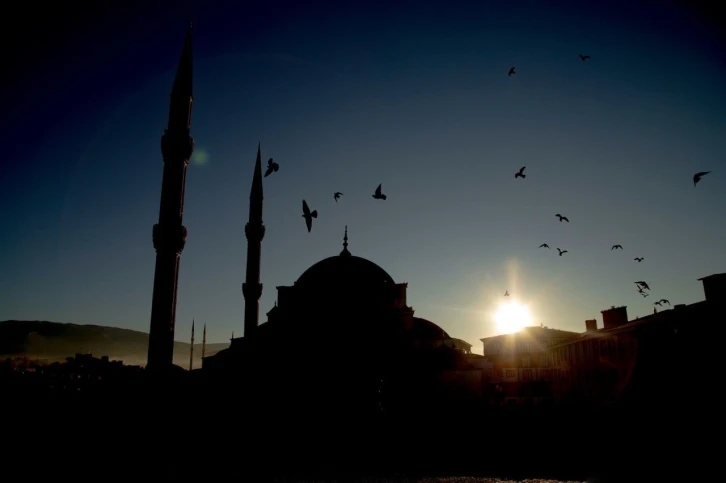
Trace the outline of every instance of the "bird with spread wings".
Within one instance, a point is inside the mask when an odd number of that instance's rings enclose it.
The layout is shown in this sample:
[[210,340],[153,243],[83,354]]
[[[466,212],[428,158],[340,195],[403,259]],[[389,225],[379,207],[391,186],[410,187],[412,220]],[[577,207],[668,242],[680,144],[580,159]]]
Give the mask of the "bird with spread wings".
[[318,214],[316,210],[311,211],[308,206],[305,200],[302,201],[303,212],[302,216],[305,220],[308,232],[310,232],[312,227],[312,219],[317,218]]

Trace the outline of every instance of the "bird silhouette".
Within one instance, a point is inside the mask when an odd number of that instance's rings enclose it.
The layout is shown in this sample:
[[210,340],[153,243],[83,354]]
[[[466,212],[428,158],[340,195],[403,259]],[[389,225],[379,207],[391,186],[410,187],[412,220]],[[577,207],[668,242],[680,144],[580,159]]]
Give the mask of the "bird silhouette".
[[511,77],[511,76],[516,74],[515,69],[515,67],[512,67],[509,71],[508,76]]
[[305,219],[306,224],[308,232],[310,232],[312,227],[312,219],[318,217],[317,209],[311,212],[305,200],[304,199],[302,203],[303,211],[303,215],[302,215]]
[[665,299],[661,299],[659,302],[663,304],[668,304],[670,306],[671,304],[669,300]]
[[615,249],[621,249],[622,251],[623,247],[621,245],[617,244],[612,246],[611,251]]
[[515,175],[515,179],[521,177],[522,179],[526,178],[526,175],[523,173],[526,167],[524,166],[520,168],[520,169]]
[[587,55],[578,54],[581,60],[584,62],[589,59],[591,59],[591,56]]
[[650,288],[648,284],[644,281],[637,281],[636,284],[643,288],[647,290],[650,290]]
[[642,287],[638,286],[637,288],[638,292],[642,294],[643,292],[644,294],[644,289]]
[[656,301],[655,303],[654,301],[654,305],[662,306],[661,301]]
[[639,263],[643,261],[645,259],[642,257],[637,257],[633,259],[638,262],[639,262]]
[[559,248],[557,248],[558,252],[559,252],[559,256],[562,256],[563,254],[569,252],[566,250],[562,250]]
[[277,172],[279,169],[279,164],[275,162],[274,161],[271,157],[268,161],[266,172],[265,171],[264,177],[266,177],[273,173],[273,172]]
[[337,202],[338,200],[343,193],[341,192],[335,192],[334,195],[334,199],[337,204]]
[[557,214],[554,216],[558,217],[560,222],[562,222],[564,221],[569,223],[569,219],[566,217],[561,215],[561,214]]
[[504,295],[505,297],[509,296],[508,290],[507,292],[506,290]]
[[544,243],[538,247],[540,248],[544,247],[550,249],[549,245],[547,243]]
[[382,188],[382,184],[379,184],[375,192],[372,196],[375,200],[376,199],[386,200],[387,197],[384,193],[383,195],[381,190]]
[[694,187],[695,187],[697,183],[701,180],[702,177],[710,173],[710,171],[706,171],[704,172],[700,172],[696,173],[693,177],[693,181]]

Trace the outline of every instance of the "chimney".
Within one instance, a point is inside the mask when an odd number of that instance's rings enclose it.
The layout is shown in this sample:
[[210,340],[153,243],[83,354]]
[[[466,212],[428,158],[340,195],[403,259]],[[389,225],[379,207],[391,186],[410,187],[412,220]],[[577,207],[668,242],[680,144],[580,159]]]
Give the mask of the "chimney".
[[587,320],[585,321],[586,325],[586,331],[588,332],[592,332],[597,331],[597,320],[595,319],[590,319],[592,320]]
[[603,328],[607,330],[608,329],[615,328],[624,325],[628,323],[627,306],[615,307],[614,306],[609,309],[602,311],[601,312],[603,319]]
[[704,277],[698,280],[702,282],[706,301],[715,304],[722,304],[726,302],[726,273],[721,273]]

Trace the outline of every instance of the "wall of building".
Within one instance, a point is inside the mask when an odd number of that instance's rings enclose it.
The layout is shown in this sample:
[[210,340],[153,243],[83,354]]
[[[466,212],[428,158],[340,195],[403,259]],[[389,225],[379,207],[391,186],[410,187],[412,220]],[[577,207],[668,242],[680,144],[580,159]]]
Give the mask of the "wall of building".
[[637,340],[630,331],[616,334],[599,334],[599,336],[575,340],[562,346],[551,349],[554,366],[553,396],[556,402],[572,401],[581,404],[607,404],[616,400],[631,379],[638,356]]
[[705,298],[707,302],[721,305],[726,304],[726,273],[712,275],[701,279],[702,282]]
[[563,331],[550,331],[546,329],[539,332],[540,338],[535,340],[532,336],[508,337],[504,336],[484,341],[486,353],[485,357],[493,364],[487,393],[490,405],[515,407],[548,405],[552,400],[552,382],[555,376],[554,362],[546,347],[554,340],[566,340],[574,335]]

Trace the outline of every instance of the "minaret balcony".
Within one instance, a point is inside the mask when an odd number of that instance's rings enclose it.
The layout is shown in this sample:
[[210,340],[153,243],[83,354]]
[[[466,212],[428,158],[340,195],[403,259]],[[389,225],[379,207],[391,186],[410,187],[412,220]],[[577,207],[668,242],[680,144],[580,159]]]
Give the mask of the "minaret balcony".
[[266,229],[264,224],[247,223],[245,226],[245,233],[248,240],[255,241],[261,241],[264,237]]
[[179,162],[183,160],[188,164],[194,149],[194,140],[185,132],[171,131],[167,129],[161,139],[161,150],[165,162]]
[[184,248],[187,237],[187,230],[185,226],[181,225],[174,226],[172,225],[155,224],[153,227],[153,232],[152,234],[154,247],[157,251],[162,250],[169,250],[180,254]]
[[245,300],[258,300],[261,296],[263,289],[263,283],[248,283],[244,282],[242,286],[242,290]]

